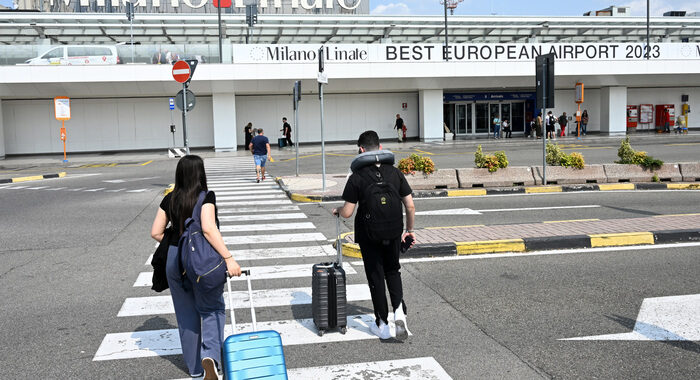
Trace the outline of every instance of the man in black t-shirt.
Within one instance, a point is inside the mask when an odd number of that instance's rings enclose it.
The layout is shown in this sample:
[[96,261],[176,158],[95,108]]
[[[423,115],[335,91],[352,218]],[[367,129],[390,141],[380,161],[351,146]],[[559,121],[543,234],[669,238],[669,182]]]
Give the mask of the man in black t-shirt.
[[403,142],[403,130],[405,126],[404,121],[400,116],[400,114],[396,114],[396,120],[394,128],[395,129],[397,130],[398,142]]
[[[363,260],[376,318],[375,324],[371,324],[370,330],[382,339],[389,339],[391,335],[388,323],[388,307],[385,292],[385,281],[388,288],[394,312],[394,319],[396,326],[396,339],[405,340],[408,336],[408,330],[406,326],[406,307],[403,296],[399,259],[401,243],[408,237],[415,242],[414,227],[415,209],[412,197],[412,191],[403,174],[396,168],[390,165],[382,164],[369,164],[377,167],[370,166],[360,169],[349,177],[341,198],[345,201],[343,207],[333,210],[333,214],[347,218],[351,217],[358,202],[359,206],[355,221],[355,241],[359,244]],[[362,220],[365,214],[363,205],[365,192],[370,179],[357,173],[363,170],[370,170],[375,174],[379,173],[382,179],[387,182],[397,190],[405,209],[406,217],[406,232],[395,239],[374,241],[369,238]],[[382,150],[377,133],[373,131],[367,131],[360,135],[358,142],[361,152]]]
[[283,129],[281,130],[283,135],[285,136],[286,144],[290,147],[294,145],[291,139],[291,129],[292,131],[291,125],[287,122],[287,118],[283,117],[282,119],[283,123]]

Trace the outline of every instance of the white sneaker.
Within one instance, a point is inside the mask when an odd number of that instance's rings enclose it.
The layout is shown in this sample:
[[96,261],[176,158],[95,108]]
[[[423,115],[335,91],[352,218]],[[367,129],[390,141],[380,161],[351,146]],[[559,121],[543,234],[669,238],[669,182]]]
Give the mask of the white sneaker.
[[383,340],[390,339],[391,337],[391,332],[389,326],[382,321],[380,321],[380,325],[378,326],[377,327],[376,323],[371,323],[370,327],[370,331],[381,339]]
[[396,328],[396,339],[403,341],[407,339],[409,334],[406,323],[406,316],[403,310],[403,306],[401,303],[394,313],[394,320]]

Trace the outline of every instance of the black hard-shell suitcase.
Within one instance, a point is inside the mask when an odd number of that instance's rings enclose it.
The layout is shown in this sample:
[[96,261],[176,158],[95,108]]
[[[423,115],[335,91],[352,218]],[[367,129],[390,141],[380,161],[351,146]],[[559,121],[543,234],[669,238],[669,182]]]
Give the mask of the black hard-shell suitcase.
[[279,148],[283,148],[286,147],[286,138],[282,137],[278,138],[278,146]]
[[346,281],[345,272],[342,266],[342,260],[340,236],[340,222],[338,217],[336,224],[338,239],[336,243],[337,257],[337,261],[325,263],[315,264],[312,269],[312,306],[313,320],[318,330],[318,335],[322,336],[326,331],[337,328],[344,334],[347,332],[346,287]]

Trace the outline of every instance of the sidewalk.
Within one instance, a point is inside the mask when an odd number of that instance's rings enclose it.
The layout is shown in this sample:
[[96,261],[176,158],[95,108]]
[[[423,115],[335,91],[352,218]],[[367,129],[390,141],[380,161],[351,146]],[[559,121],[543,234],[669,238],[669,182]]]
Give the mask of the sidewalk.
[[[412,257],[455,255],[464,255],[481,253],[522,252],[541,250],[564,249],[691,242],[700,242],[700,214],[685,214],[681,215],[663,215],[648,217],[601,220],[576,220],[555,222],[497,225],[482,225],[426,228],[416,230],[416,244],[404,255]],[[351,257],[361,257],[359,247],[354,240],[354,233],[344,235],[343,246],[343,255]],[[683,226],[683,230],[676,227]]]

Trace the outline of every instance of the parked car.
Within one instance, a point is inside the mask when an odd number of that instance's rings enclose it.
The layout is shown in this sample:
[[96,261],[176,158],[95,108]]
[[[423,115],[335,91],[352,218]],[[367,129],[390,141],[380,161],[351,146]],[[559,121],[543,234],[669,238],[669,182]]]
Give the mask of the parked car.
[[27,60],[25,63],[31,65],[94,65],[117,64],[121,62],[115,46],[83,45],[66,45],[52,48],[38,57]]

